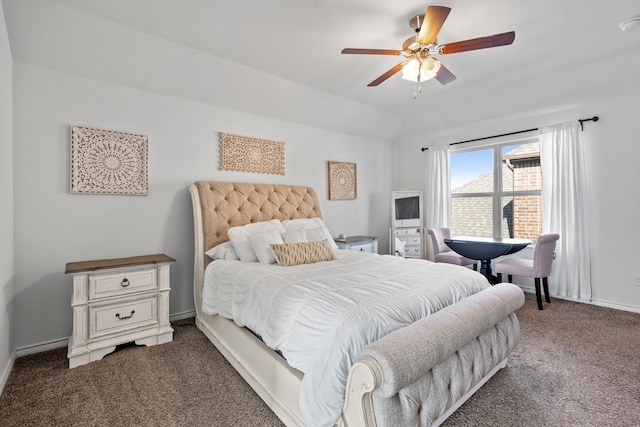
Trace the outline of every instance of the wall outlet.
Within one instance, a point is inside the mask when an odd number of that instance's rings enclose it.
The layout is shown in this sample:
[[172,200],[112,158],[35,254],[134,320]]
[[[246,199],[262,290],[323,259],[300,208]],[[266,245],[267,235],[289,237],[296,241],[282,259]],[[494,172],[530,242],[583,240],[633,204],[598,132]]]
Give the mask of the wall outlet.
[[636,273],[632,275],[632,281],[633,285],[638,286],[640,286],[640,274],[638,273]]

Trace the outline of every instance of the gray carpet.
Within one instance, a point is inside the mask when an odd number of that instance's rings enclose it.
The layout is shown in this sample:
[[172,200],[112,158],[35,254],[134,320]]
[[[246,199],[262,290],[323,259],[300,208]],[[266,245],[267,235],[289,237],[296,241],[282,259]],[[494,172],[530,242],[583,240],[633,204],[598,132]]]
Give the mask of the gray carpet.
[[[173,323],[175,331],[173,342],[153,347],[123,346],[100,361],[69,370],[64,348],[18,358],[0,400],[0,426],[282,426],[277,419],[193,324],[193,318]],[[445,426],[640,426],[640,315],[555,299],[539,312],[531,295],[527,295],[526,305],[517,312],[522,331],[522,339],[505,369],[501,371],[445,422]]]

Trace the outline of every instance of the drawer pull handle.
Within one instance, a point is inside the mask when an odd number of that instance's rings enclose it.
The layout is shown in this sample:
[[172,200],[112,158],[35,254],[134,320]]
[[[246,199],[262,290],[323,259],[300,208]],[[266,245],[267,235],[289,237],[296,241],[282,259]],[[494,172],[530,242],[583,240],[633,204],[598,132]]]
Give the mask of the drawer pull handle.
[[127,316],[121,316],[120,313],[116,313],[115,316],[116,317],[121,320],[125,320],[130,318],[134,316],[135,310],[131,310],[131,314]]
[[124,278],[121,283],[121,287],[127,287],[131,284],[130,283],[127,278]]

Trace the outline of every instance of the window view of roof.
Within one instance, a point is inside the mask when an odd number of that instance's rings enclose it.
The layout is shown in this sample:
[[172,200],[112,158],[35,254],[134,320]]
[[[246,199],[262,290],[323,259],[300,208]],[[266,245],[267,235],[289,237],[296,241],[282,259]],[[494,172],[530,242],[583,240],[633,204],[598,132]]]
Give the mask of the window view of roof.
[[[500,167],[502,178],[502,188],[494,189],[495,183],[493,165],[486,160],[492,158],[486,154],[494,150],[485,148],[475,151],[452,154],[451,171],[452,182],[460,182],[460,176],[468,176],[471,168],[482,172],[490,168],[490,172],[481,173],[474,178],[452,188],[452,234],[490,237],[494,236],[494,222],[500,221],[500,237],[525,238],[534,241],[541,232],[542,224],[542,210],[540,194],[542,187],[539,146],[538,142],[514,146],[502,147]],[[494,201],[497,197],[501,211],[499,220],[494,218]],[[457,156],[467,157],[461,161],[456,160]]]

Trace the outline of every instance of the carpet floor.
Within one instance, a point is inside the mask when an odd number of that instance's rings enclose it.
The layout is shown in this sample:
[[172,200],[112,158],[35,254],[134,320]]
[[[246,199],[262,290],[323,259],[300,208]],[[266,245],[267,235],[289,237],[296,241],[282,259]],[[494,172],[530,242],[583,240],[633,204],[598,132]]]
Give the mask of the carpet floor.
[[[0,425],[7,427],[20,426],[282,426],[280,422],[197,328],[191,318],[172,323],[175,332],[173,342],[153,347],[122,346],[102,360],[69,370],[65,348],[17,358],[0,399]],[[506,366],[445,422],[442,426],[640,426],[640,314],[626,312],[555,299],[538,312],[533,296],[528,293],[525,306],[517,311],[523,337]]]

